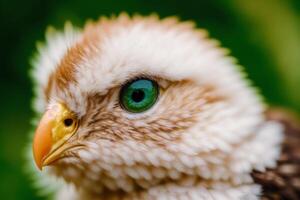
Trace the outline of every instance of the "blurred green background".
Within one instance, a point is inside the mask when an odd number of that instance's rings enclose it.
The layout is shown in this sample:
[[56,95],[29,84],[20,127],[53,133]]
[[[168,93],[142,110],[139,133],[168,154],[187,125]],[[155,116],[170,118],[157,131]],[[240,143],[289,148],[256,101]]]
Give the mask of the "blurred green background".
[[193,1],[149,0],[86,0],[82,1],[74,0],[61,0],[45,1],[29,0],[25,1],[17,0],[1,0],[1,29],[0,33],[1,45],[1,82],[0,87],[1,91],[0,106],[1,111],[0,122],[0,199],[44,199],[35,195],[35,191],[30,186],[30,181],[23,171],[24,163],[24,148],[28,141],[28,133],[31,128],[30,121],[33,115],[31,108],[32,85],[28,77],[29,59],[34,52],[36,40],[43,40],[45,28],[49,25],[61,28],[66,20],[70,20],[78,26],[82,26],[86,19],[96,19],[101,15],[119,14],[122,10],[131,13],[138,13],[146,15],[155,12],[162,16],[176,15],[185,20],[193,20],[197,22],[198,26],[209,30],[211,36],[220,40],[223,46],[230,48],[232,53],[245,68],[253,82],[261,91],[271,105],[283,106],[295,111],[300,112],[300,0],[225,0],[203,1],[197,0]]

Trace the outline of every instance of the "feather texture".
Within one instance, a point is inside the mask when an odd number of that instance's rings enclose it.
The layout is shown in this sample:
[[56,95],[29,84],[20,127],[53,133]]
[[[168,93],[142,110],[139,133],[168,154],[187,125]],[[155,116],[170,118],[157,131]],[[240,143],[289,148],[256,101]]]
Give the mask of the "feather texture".
[[282,152],[277,164],[277,168],[268,169],[264,172],[254,171],[252,175],[256,183],[257,183],[263,186],[263,199],[277,199],[296,200],[300,199],[300,133],[300,125],[299,120],[292,116],[293,115],[286,111],[277,109],[270,109],[267,113],[268,119],[277,121],[284,125],[285,134],[285,138],[282,144]]
[[[79,144],[84,147],[65,152],[65,158],[57,161],[46,171],[45,176],[56,176],[62,178],[66,183],[57,194],[57,199],[218,199],[258,199],[260,194],[260,185],[255,183],[250,175],[253,170],[260,171],[275,167],[280,154],[283,129],[279,122],[267,120],[264,114],[266,107],[255,89],[251,85],[233,58],[228,56],[226,50],[218,46],[218,42],[208,38],[206,31],[197,29],[192,22],[179,22],[175,17],[160,19],[155,15],[147,17],[136,16],[130,17],[123,13],[119,17],[110,19],[102,18],[98,21],[87,23],[81,32],[68,26],[65,32],[47,40],[47,45],[41,50],[33,71],[34,77],[37,84],[35,109],[40,114],[50,105],[61,101],[80,118],[80,125],[74,137],[69,139],[68,143]],[[120,89],[125,83],[137,77],[148,77],[157,82],[160,87],[160,95],[156,104],[145,112],[136,114],[124,111],[118,102]]]

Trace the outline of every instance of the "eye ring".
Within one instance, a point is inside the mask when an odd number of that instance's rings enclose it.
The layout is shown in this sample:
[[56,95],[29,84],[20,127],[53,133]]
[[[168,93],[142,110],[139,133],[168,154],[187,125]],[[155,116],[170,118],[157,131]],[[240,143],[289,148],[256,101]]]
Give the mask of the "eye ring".
[[159,92],[159,87],[157,83],[153,80],[145,78],[138,78],[140,79],[135,79],[127,83],[121,88],[119,98],[120,104],[123,109],[129,112],[134,113],[140,113],[145,111],[151,108],[156,102],[158,98]]

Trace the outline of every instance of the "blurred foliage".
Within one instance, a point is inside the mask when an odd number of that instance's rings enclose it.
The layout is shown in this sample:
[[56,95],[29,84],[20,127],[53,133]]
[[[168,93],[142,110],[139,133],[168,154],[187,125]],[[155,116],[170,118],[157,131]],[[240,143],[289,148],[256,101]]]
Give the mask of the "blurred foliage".
[[28,77],[29,59],[34,52],[36,40],[43,40],[45,28],[49,25],[61,28],[66,20],[72,21],[75,25],[82,26],[86,19],[96,19],[101,15],[117,14],[124,10],[130,14],[137,13],[146,15],[155,12],[162,17],[173,15],[179,16],[183,20],[193,20],[197,22],[198,26],[209,30],[211,36],[220,40],[222,45],[231,49],[232,55],[238,58],[240,64],[244,66],[255,86],[259,87],[269,104],[283,106],[299,112],[300,108],[300,46],[300,0],[294,0],[227,0],[202,1],[198,0],[191,1],[157,0],[87,0],[83,1],[75,0],[59,0],[47,1],[29,0],[25,1],[17,0],[1,0],[0,8],[1,30],[0,34],[1,44],[1,82],[0,86],[1,92],[0,103],[1,107],[0,124],[0,189],[1,199],[42,199],[35,196],[35,192],[30,186],[30,181],[23,171],[24,161],[24,148],[28,141],[28,132],[30,128],[30,121],[33,114],[31,110],[32,85]]

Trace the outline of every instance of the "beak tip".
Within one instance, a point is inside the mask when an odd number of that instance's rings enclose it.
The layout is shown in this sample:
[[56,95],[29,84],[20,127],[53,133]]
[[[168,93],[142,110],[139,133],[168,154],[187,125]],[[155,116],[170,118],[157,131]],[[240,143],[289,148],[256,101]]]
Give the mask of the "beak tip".
[[34,162],[36,167],[37,167],[41,172],[43,167],[42,160],[37,158],[35,154],[34,156]]
[[43,168],[43,164],[41,163],[36,163],[36,166],[41,172]]
[[34,160],[38,169],[42,171],[43,166],[43,162],[46,155],[50,152],[52,145],[52,136],[51,134],[53,126],[52,123],[53,123],[53,119],[49,118],[48,114],[46,113],[41,120],[37,128],[35,135],[34,135],[32,147]]
[[37,166],[38,170],[41,171],[42,171],[43,167],[41,166]]

